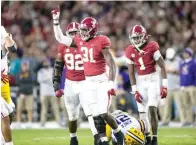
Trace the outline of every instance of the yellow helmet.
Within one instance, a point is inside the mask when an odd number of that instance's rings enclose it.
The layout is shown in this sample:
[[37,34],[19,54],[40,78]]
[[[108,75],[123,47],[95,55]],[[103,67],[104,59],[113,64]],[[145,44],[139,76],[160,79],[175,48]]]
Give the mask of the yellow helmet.
[[145,138],[142,132],[139,130],[135,128],[130,128],[132,129],[129,129],[125,135],[125,144],[128,145],[144,145],[145,143]]

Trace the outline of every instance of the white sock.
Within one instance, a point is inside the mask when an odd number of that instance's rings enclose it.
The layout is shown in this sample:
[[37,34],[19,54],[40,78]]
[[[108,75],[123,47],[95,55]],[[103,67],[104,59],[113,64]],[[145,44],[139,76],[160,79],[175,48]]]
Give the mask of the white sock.
[[139,115],[141,120],[144,121],[145,126],[146,130],[145,128],[145,133],[150,133],[150,125],[148,115],[147,113],[140,113]]
[[118,133],[120,131],[120,127],[118,125],[118,128],[113,130],[114,133]]
[[13,142],[8,142],[3,145],[14,145]]
[[94,121],[92,116],[90,116],[89,115],[88,120],[90,127],[91,130],[93,135],[98,134],[97,130],[95,126]]
[[73,138],[73,137],[77,137],[77,134],[75,133],[70,133],[70,137]]
[[101,142],[108,141],[108,138],[106,137],[102,137],[100,138]]

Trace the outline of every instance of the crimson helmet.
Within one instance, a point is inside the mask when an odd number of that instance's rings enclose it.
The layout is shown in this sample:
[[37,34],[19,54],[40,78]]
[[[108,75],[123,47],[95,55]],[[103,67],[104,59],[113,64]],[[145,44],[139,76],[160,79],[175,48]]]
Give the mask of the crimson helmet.
[[139,50],[139,46],[140,47],[147,41],[148,37],[146,30],[142,25],[136,25],[132,28],[131,29],[129,33],[129,37],[131,44],[135,46],[137,50],[138,48]]
[[72,37],[79,31],[79,23],[73,22],[69,24],[68,25],[66,29],[66,32],[67,36]]
[[92,37],[94,37],[97,33],[98,24],[97,20],[91,17],[86,17],[88,18],[83,19],[80,25],[80,33],[82,40],[86,41],[87,40]]

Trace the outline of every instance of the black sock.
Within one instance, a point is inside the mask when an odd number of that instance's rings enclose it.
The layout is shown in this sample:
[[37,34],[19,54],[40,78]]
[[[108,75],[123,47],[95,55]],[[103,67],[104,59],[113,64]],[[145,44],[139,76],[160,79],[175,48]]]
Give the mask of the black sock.
[[153,136],[152,139],[153,141],[157,141],[157,136]]

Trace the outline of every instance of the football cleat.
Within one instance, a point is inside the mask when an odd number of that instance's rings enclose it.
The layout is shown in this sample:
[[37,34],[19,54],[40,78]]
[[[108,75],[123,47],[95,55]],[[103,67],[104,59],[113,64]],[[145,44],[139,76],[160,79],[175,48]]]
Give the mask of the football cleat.
[[144,145],[145,143],[145,138],[142,132],[139,130],[135,128],[130,128],[132,129],[129,129],[125,135],[125,144],[128,145]]
[[124,138],[124,133],[123,135],[122,131],[118,131],[120,132],[114,133],[114,135],[117,141],[117,145],[124,145],[125,144],[124,141],[125,141]]
[[78,142],[77,137],[72,137],[70,141],[70,145],[78,145]]
[[94,145],[101,145],[101,141],[99,135],[100,134],[95,134],[94,137]]
[[158,145],[157,137],[155,138],[153,138],[151,144],[152,145]]

